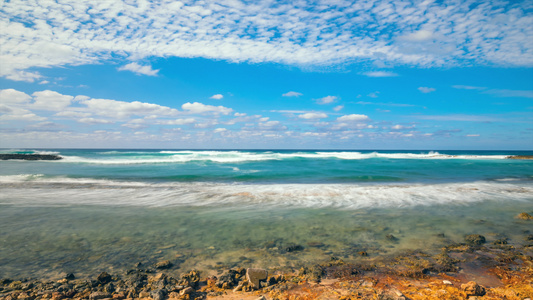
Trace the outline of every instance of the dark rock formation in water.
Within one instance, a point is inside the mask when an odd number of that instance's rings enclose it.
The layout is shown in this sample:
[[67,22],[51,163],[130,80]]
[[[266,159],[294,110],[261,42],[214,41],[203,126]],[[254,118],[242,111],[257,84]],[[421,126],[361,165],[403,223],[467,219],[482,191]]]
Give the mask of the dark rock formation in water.
[[42,154],[0,154],[0,160],[58,160],[62,159],[62,157],[58,155]]
[[507,159],[533,159],[533,155],[515,155],[513,156],[508,156]]

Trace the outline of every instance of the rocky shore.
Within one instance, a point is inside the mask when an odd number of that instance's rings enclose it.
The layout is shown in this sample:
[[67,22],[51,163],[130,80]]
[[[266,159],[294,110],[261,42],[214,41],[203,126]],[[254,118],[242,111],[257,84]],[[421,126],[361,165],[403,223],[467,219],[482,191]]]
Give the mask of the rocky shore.
[[[484,236],[477,234],[466,235],[462,243],[451,243],[441,249],[441,253],[432,255],[419,250],[410,250],[390,257],[380,256],[373,257],[365,252],[359,254],[365,259],[355,265],[337,257],[318,263],[306,264],[290,269],[235,268],[218,270],[214,275],[195,270],[177,275],[174,262],[167,260],[150,265],[136,264],[129,270],[111,274],[104,271],[91,278],[77,278],[75,274],[70,273],[58,280],[42,280],[29,278],[0,280],[0,298],[8,300],[67,299],[140,299],[153,300],[176,299],[357,299],[509,299],[525,300],[533,298],[533,235],[529,232],[523,232],[524,243],[519,246],[512,246],[505,237],[489,243]],[[523,213],[516,217],[529,223],[528,214]]]
[[0,154],[0,160],[29,160],[33,161],[36,160],[58,160],[62,159],[62,157],[58,155],[42,154]]
[[533,155],[515,155],[513,156],[508,156],[507,159],[533,159]]

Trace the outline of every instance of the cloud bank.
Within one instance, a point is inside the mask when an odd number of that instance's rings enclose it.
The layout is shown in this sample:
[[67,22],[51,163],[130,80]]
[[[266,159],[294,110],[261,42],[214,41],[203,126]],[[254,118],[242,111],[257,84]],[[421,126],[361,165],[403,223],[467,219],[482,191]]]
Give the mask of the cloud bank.
[[[40,80],[42,76],[32,68],[44,68],[70,65],[93,64],[112,59],[122,58],[133,62],[118,68],[155,77],[159,71],[135,62],[152,57],[170,57],[219,59],[235,62],[271,62],[294,65],[319,65],[361,61],[372,61],[394,65],[403,65],[419,67],[480,65],[533,66],[533,26],[530,26],[533,12],[528,1],[500,1],[473,3],[469,1],[419,1],[364,0],[353,3],[349,1],[300,1],[289,4],[275,1],[245,2],[236,0],[192,1],[90,1],[86,0],[44,1],[13,0],[2,4],[0,12],[0,59],[3,65],[0,71],[0,76],[13,80],[33,82]],[[366,72],[366,76],[383,77],[396,75],[385,71]]]

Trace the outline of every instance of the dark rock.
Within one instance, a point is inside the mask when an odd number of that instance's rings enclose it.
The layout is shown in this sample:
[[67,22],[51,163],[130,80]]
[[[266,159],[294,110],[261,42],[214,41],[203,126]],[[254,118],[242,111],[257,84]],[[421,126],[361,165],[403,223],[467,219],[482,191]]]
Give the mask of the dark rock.
[[493,242],[494,245],[504,245],[508,244],[508,242],[506,238],[501,238],[503,239],[499,239]]
[[65,279],[69,280],[73,280],[75,279],[75,275],[73,273],[69,273],[65,275]]
[[484,244],[486,241],[485,237],[481,235],[477,234],[470,234],[472,235],[467,235],[465,238],[466,242],[471,243],[469,244],[479,245]]
[[398,241],[398,238],[391,234],[387,234],[386,237],[387,240],[392,241]]
[[292,245],[289,245],[285,248],[286,252],[290,252],[301,251],[305,248],[303,246],[294,244],[290,244]]
[[115,290],[115,286],[111,282],[107,284],[106,284],[104,288],[104,291],[108,293],[113,293]]
[[220,288],[227,289],[233,288],[236,284],[236,276],[237,272],[233,270],[228,270],[218,277],[217,281],[215,282],[216,286]]
[[184,286],[195,287],[197,286],[200,280],[200,272],[195,270],[192,271],[188,273],[182,274],[179,284]]
[[528,241],[533,241],[533,235],[529,235],[525,237],[525,240]]
[[111,275],[105,272],[103,272],[97,277],[97,281],[102,284],[105,284],[111,281],[112,279]]
[[307,243],[309,247],[314,247],[319,248],[325,246],[324,243],[320,242],[309,242]]
[[58,160],[62,159],[62,157],[57,155],[53,155],[35,154],[0,154],[0,160]]
[[471,296],[481,296],[485,295],[485,288],[482,286],[476,283],[476,282],[471,281],[466,284],[462,284],[461,287],[461,288],[465,293],[467,298]]
[[147,282],[147,275],[142,273],[137,272],[137,273],[130,274],[130,276],[126,281],[126,283],[132,287],[137,288],[141,288],[145,286]]
[[158,289],[151,292],[151,297],[155,300],[162,300],[166,298],[167,292],[165,289]]
[[163,261],[159,262],[154,265],[156,269],[167,269],[172,267],[174,265],[168,260]]

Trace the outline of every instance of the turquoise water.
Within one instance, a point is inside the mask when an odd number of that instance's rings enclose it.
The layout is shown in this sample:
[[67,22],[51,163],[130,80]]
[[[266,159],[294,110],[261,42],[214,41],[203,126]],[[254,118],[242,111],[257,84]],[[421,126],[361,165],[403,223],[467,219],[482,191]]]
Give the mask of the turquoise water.
[[[514,218],[519,212],[533,213],[533,160],[506,160],[507,155],[532,155],[533,152],[432,151],[184,151],[160,150],[5,150],[1,152],[53,153],[65,157],[59,161],[0,161],[0,277],[58,277],[66,271],[87,277],[105,270],[112,272],[130,269],[138,262],[148,265],[166,258],[174,262],[176,271],[199,268],[207,272],[234,266],[276,268],[290,268],[335,256],[348,260],[370,259],[408,249],[419,249],[435,253],[446,243],[463,241],[464,234],[483,233],[489,241],[507,236],[512,244],[522,244],[531,224]],[[292,245],[300,245],[304,250],[292,252],[285,251]],[[360,258],[357,251],[367,251],[370,257]],[[392,242],[385,237],[392,233],[399,241]]]

